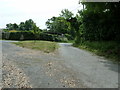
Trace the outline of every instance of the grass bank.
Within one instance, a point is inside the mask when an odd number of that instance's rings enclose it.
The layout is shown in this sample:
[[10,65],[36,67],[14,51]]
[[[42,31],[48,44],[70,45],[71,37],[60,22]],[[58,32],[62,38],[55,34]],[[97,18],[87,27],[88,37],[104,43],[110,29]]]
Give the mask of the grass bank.
[[57,43],[53,42],[45,41],[22,41],[18,42],[14,42],[14,44],[15,44],[22,47],[33,49],[42,51],[46,53],[54,52],[57,48],[58,50],[58,46],[59,47]]
[[87,50],[92,52],[100,56],[103,56],[110,59],[111,60],[116,62],[120,62],[120,42],[109,41],[105,42],[103,41],[99,42],[95,41],[97,42],[87,42],[89,41],[82,43],[78,45],[74,44],[73,46],[78,47],[78,48]]

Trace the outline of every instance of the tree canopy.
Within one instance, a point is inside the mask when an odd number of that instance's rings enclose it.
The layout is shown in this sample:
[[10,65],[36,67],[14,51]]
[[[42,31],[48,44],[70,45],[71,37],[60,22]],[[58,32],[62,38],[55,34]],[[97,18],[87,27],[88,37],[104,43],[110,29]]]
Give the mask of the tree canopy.
[[19,30],[23,31],[28,30],[26,31],[32,30],[36,28],[39,29],[39,26],[38,28],[36,24],[32,19],[28,19],[30,20],[26,20],[25,22],[20,22],[20,24],[19,25],[15,24],[17,23],[11,24],[12,23],[6,24],[6,28],[9,30]]
[[84,40],[87,41],[96,41],[115,40],[119,41],[120,39],[120,29],[119,31],[120,23],[119,15],[120,9],[120,3],[118,2],[82,2],[83,6],[84,4],[84,9],[78,12],[77,16],[76,16],[78,20],[79,21],[83,24],[79,25],[79,32],[80,32],[78,36],[79,37],[80,37],[78,41]]
[[47,27],[50,31],[55,33],[55,32],[63,34],[67,34],[71,35],[71,38],[74,38],[75,34],[74,28],[72,26],[71,22],[69,22],[69,19],[73,19],[72,18],[74,14],[67,9],[63,9],[65,10],[62,10],[60,15],[57,17],[53,17],[49,19],[48,20],[46,23]]

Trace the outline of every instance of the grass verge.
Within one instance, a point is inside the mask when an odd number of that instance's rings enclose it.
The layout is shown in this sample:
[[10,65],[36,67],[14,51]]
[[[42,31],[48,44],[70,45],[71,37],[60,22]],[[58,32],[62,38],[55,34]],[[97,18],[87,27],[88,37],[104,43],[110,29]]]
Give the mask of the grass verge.
[[108,59],[116,62],[120,62],[120,42],[109,41],[105,42],[103,41],[99,42],[95,41],[97,42],[87,42],[89,41],[82,43],[78,45],[74,44],[73,46],[77,47],[81,49],[84,49],[92,52],[100,56],[105,56],[103,57],[110,58]]
[[46,53],[54,52],[57,48],[58,50],[58,46],[59,47],[57,43],[53,42],[45,41],[21,41],[19,42],[12,42],[15,44],[22,47],[33,49],[42,51]]

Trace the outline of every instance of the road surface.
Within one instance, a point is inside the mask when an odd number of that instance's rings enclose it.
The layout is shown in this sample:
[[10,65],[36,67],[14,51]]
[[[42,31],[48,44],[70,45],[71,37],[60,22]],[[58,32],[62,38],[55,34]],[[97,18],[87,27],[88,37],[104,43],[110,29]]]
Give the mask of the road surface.
[[76,88],[117,88],[118,86],[118,65],[106,60],[102,57],[97,56],[89,52],[76,48],[71,46],[71,44],[63,43],[59,43],[60,47],[55,53],[46,54],[42,52],[29,49],[16,46],[17,45],[12,44],[9,42],[2,42],[2,55],[5,59],[3,60],[7,61],[11,61],[14,62],[17,67],[24,71],[25,75],[29,78],[30,84],[31,84],[33,88],[63,88],[67,87]]

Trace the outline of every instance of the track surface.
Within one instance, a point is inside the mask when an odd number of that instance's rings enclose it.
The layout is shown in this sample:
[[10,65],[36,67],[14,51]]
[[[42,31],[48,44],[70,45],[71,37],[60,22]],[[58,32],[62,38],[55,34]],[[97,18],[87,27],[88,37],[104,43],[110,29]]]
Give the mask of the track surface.
[[43,53],[43,52],[32,50],[25,48],[19,47],[9,42],[2,42],[2,55],[5,59],[3,60],[9,60],[15,63],[17,67],[18,67],[23,70],[26,76],[28,76],[30,82],[33,88],[62,88],[66,87],[81,88],[117,88],[118,86],[118,65],[106,60],[102,57],[97,56],[92,54],[92,53],[79,49],[76,48],[71,46],[71,44],[63,43],[59,43],[60,47],[57,52],[48,54]]

